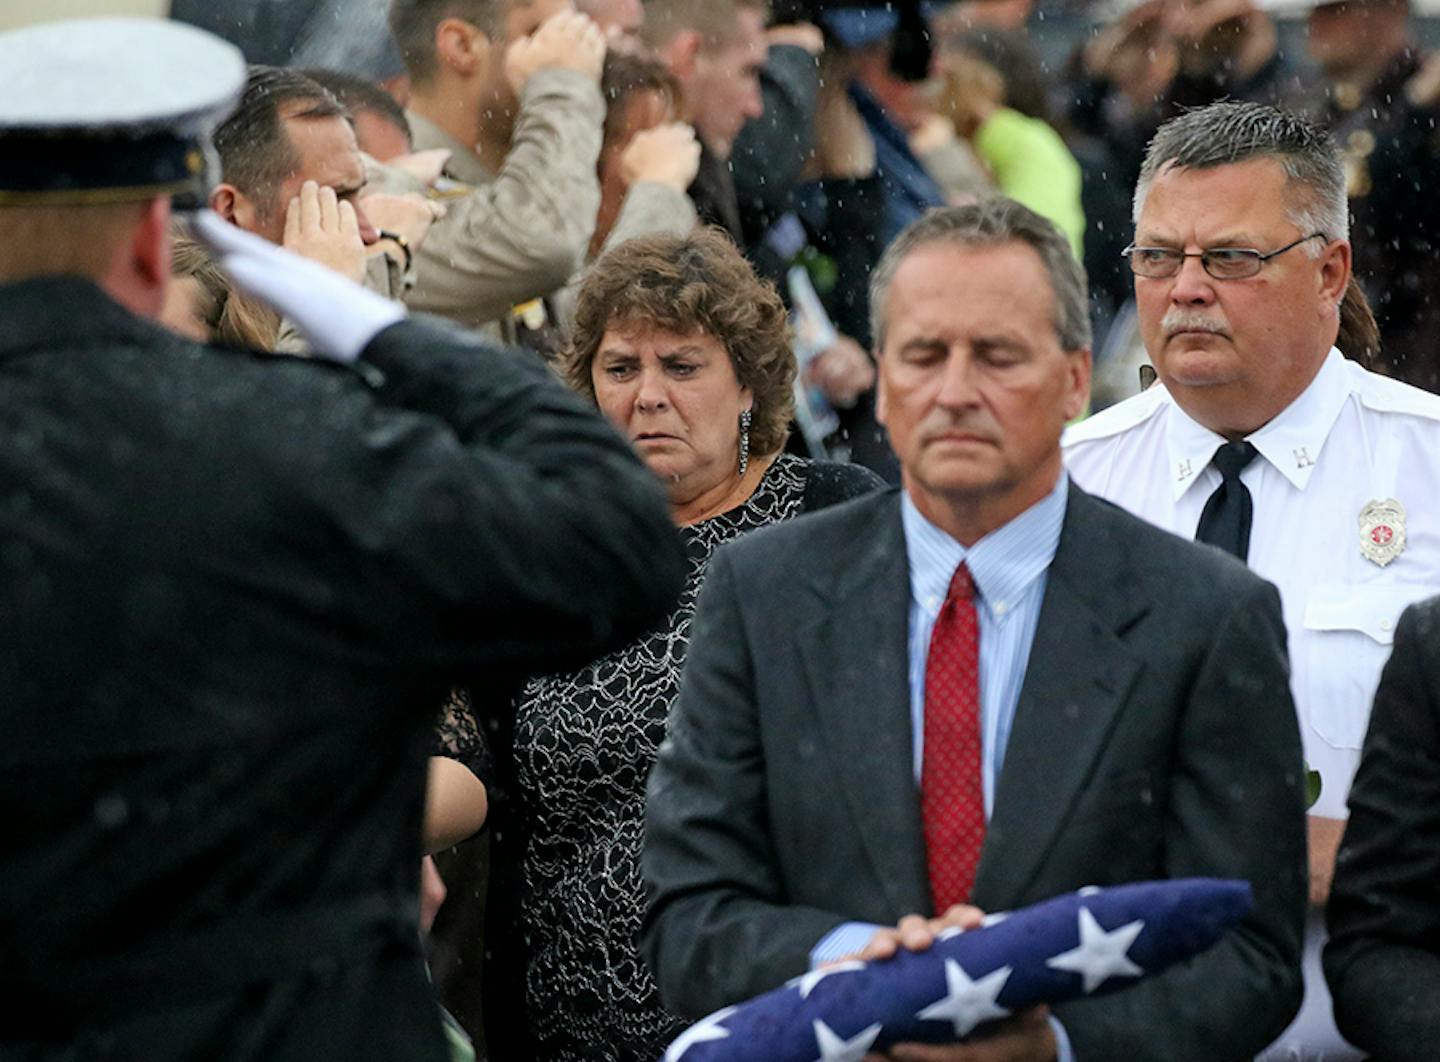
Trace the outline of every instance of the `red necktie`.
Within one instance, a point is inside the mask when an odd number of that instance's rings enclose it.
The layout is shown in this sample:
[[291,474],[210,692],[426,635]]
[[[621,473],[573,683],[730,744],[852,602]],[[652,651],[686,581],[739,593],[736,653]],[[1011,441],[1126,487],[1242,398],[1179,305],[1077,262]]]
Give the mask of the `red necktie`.
[[923,760],[921,780],[922,818],[935,915],[942,915],[951,905],[969,901],[985,833],[979,686],[979,635],[973,580],[963,561],[955,572],[932,633],[927,658],[925,683]]

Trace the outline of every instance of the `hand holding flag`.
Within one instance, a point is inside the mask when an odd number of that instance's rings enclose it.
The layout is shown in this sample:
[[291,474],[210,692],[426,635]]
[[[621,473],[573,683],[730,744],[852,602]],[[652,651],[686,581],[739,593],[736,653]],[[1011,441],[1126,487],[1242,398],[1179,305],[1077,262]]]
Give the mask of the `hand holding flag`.
[[850,960],[818,969],[742,1005],[725,1008],[688,1029],[668,1049],[662,1062],[733,1062],[760,1058],[777,1062],[855,1062],[900,1042],[941,1043],[962,1040],[987,1025],[1033,1007],[1117,991],[1209,948],[1254,906],[1249,884],[1242,881],[1197,878],[1135,883],[1103,889],[1086,889],[1008,913],[988,915],[980,928],[941,931],[933,946],[923,951],[900,950],[894,957],[877,961]]

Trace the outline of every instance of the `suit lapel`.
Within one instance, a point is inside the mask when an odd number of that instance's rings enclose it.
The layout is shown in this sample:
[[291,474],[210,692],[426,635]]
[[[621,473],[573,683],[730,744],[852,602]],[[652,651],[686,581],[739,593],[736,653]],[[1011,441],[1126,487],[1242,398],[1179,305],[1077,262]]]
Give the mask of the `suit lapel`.
[[1043,604],[999,780],[974,893],[979,905],[997,910],[1020,903],[1063,827],[1108,740],[1114,720],[1144,666],[1118,636],[1148,608],[1127,575],[1124,547],[1104,505],[1072,485],[1057,553],[1049,571]]
[[877,875],[894,910],[901,915],[927,909],[929,899],[918,795],[914,780],[908,680],[908,631],[909,575],[897,493],[889,493],[870,509],[870,526],[858,529],[853,541],[866,544],[836,583],[817,578],[813,590],[824,601],[815,623],[798,631],[801,653],[812,689],[821,731],[836,769],[844,774],[846,800]]

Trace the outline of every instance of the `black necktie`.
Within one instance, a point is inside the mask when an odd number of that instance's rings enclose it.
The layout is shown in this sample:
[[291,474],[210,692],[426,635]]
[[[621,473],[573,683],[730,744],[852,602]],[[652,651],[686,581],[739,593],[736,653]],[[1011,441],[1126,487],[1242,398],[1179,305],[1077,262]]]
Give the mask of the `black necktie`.
[[1226,443],[1218,448],[1211,462],[1222,475],[1222,481],[1206,502],[1196,533],[1196,541],[1212,544],[1243,560],[1247,561],[1252,519],[1252,497],[1240,478],[1240,473],[1257,455],[1257,449],[1247,441]]

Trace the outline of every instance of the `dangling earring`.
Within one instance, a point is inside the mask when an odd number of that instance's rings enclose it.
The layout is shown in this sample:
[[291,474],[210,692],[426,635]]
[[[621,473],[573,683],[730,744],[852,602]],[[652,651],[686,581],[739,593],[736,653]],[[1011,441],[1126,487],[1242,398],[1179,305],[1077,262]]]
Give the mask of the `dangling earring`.
[[745,475],[748,468],[750,445],[749,434],[752,421],[752,413],[750,409],[745,409],[739,414],[738,470],[741,477]]

